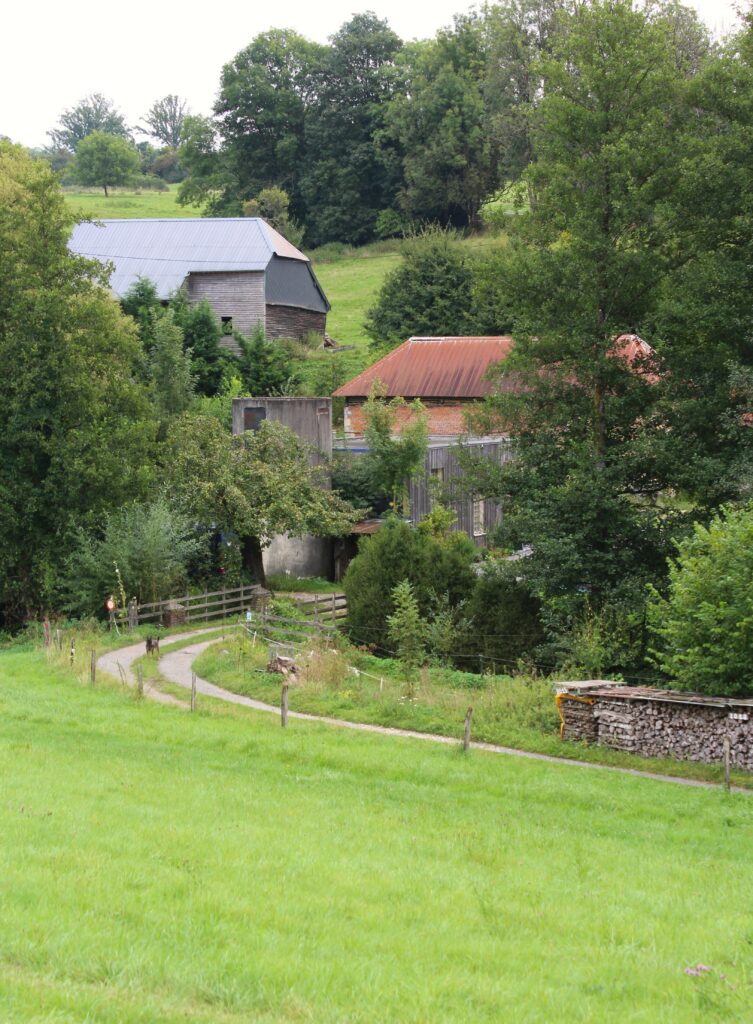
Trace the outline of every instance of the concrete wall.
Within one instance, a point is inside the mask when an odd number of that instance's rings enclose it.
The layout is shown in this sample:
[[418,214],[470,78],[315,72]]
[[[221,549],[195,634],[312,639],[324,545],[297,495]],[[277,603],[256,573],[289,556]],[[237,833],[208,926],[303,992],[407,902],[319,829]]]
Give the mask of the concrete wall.
[[[332,398],[279,398],[265,397],[260,398],[241,398],[233,400],[233,434],[242,434],[247,427],[264,419],[283,423],[314,448],[310,461],[314,465],[330,460],[332,452]],[[265,572],[273,574],[289,572],[293,576],[331,576],[333,571],[332,539],[311,536],[292,538],[285,535],[276,535],[264,555]],[[329,486],[329,480],[325,479],[325,486]]]
[[245,336],[249,335],[260,322],[265,327],[266,308],[265,303],[265,272],[247,272],[193,273],[189,275],[186,286],[189,298],[196,302],[206,299],[218,317],[232,317],[232,327]]
[[266,304],[266,333],[269,338],[295,338],[302,339],[307,333],[314,333],[323,337],[326,326],[326,313],[302,308],[271,304]]
[[623,694],[589,695],[588,690],[580,690],[579,696],[586,699],[575,700],[561,697],[559,704],[564,723],[564,739],[594,742],[646,757],[669,758],[720,764],[723,759],[723,743],[725,735],[729,737],[732,763],[745,770],[753,771],[753,706],[744,702],[715,701],[692,703],[693,694],[687,703],[676,698],[662,699],[660,689],[655,697],[647,699],[631,699]]

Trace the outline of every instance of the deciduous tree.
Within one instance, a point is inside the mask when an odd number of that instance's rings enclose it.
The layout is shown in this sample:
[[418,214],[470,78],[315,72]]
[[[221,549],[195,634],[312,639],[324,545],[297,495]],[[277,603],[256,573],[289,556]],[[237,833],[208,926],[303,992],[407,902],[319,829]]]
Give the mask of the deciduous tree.
[[83,185],[102,187],[106,197],[110,187],[122,186],[130,183],[138,172],[140,164],[139,153],[131,143],[122,138],[98,130],[87,135],[78,145],[72,167],[72,176]]
[[146,126],[145,133],[162,142],[165,146],[176,149],[180,143],[183,124],[186,116],[189,112],[187,101],[174,94],[168,95],[154,102],[144,119]]
[[21,148],[0,143],[0,353],[0,619],[13,624],[55,598],[63,559],[78,527],[96,520],[103,512],[144,496],[151,480],[155,427],[146,390],[135,381],[135,368],[143,357],[136,331],[106,290],[107,274],[98,263],[71,254],[66,247],[72,222],[56,179],[46,162],[32,160]]
[[276,422],[264,421],[258,430],[239,436],[231,436],[215,417],[188,413],[174,422],[170,431],[165,471],[181,503],[201,522],[225,533],[232,533],[243,540],[244,567],[260,582],[264,583],[263,551],[275,534],[337,536],[348,532],[360,514],[328,488],[324,470],[311,464],[310,449],[291,430]]
[[59,126],[48,133],[55,147],[75,152],[83,139],[94,132],[99,132],[115,136],[130,141],[131,135],[123,117],[114,106],[113,102],[99,93],[93,93],[80,101],[76,106],[65,111],[60,117]]

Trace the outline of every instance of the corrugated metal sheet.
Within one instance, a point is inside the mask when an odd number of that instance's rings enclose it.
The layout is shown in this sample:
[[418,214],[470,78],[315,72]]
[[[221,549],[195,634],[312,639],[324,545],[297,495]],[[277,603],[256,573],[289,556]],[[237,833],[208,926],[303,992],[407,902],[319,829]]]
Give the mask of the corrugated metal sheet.
[[147,278],[155,284],[160,298],[166,298],[179,287],[190,273],[236,271],[264,271],[274,255],[308,264],[308,258],[259,218],[211,218],[183,219],[158,219],[109,220],[77,224],[68,243],[71,251],[115,265],[110,284],[116,295],[122,296],[140,276]]
[[479,398],[489,393],[491,385],[484,377],[490,366],[505,359],[510,353],[513,343],[510,336],[493,337],[413,337],[333,393],[337,397],[367,397],[377,380],[385,387],[387,397],[422,398]]

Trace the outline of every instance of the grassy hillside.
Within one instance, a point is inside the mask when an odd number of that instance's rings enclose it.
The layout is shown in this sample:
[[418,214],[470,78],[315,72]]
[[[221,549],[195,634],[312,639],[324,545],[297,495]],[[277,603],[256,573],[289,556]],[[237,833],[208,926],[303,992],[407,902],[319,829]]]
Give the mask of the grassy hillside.
[[0,832],[0,999],[3,1021],[113,1024],[275,1022],[552,1022],[694,1022],[750,1020],[753,1013],[750,897],[753,806],[749,799],[598,772],[435,748],[418,742],[351,734],[295,721],[284,733],[273,717],[204,706],[198,715],[157,707],[100,684],[92,691],[33,651],[0,654]]

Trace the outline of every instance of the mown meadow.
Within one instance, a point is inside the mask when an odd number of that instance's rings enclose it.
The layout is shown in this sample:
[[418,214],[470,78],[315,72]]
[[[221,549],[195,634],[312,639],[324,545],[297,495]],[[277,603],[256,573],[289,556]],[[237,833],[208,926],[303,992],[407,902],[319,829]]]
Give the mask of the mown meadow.
[[399,1021],[746,1021],[753,1012],[753,872],[749,854],[753,837],[753,807],[748,796],[693,789],[613,774],[487,755],[293,722],[284,732],[273,717],[201,702],[197,715],[152,704],[100,679],[94,689],[34,648],[0,653],[0,831],[0,997],[4,1020],[143,1024],[156,1022]]

